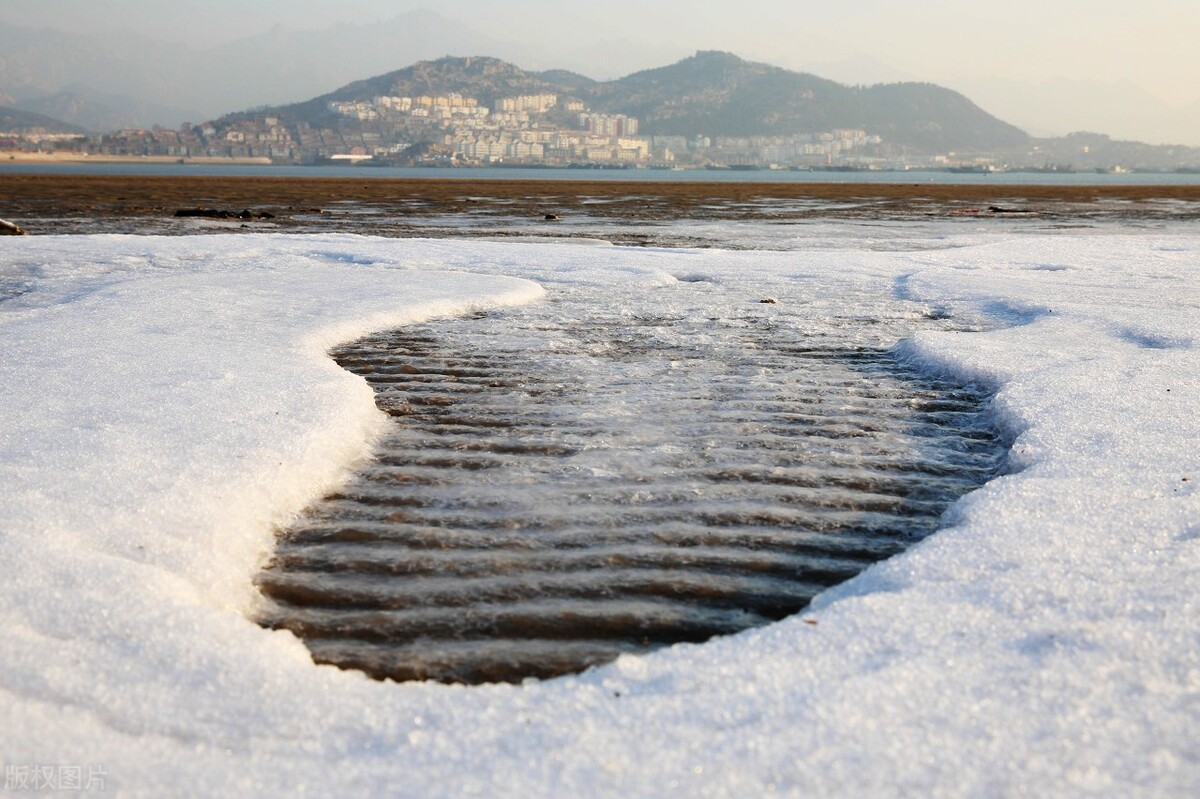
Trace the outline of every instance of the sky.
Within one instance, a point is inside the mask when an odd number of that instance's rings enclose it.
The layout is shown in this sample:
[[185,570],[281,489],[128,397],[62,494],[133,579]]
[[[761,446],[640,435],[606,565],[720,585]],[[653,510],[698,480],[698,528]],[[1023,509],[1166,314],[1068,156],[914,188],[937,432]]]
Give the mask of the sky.
[[[424,7],[499,39],[530,47],[530,68],[566,67],[601,80],[668,63],[702,49],[716,49],[850,83],[927,80],[964,92],[987,110],[1042,134],[1062,134],[1050,117],[1065,115],[1074,104],[1084,118],[1138,116],[1193,111],[1200,121],[1200,48],[1194,43],[1200,30],[1199,0],[1007,0],[1003,3],[964,2],[960,0],[858,0],[854,3],[802,0],[693,0],[689,2],[630,0],[578,3],[535,3],[504,0],[207,0],[202,4],[157,0],[40,0],[8,7],[5,23],[89,32],[121,27],[200,48],[265,31],[276,25],[294,29],[318,29],[339,23],[370,23]],[[1013,113],[1047,120],[1012,118]]]

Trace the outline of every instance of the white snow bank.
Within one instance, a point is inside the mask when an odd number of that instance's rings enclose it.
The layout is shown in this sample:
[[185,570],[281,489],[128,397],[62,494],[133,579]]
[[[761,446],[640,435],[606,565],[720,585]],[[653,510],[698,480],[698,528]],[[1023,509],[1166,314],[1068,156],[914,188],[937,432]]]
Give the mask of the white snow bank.
[[[958,236],[912,252],[722,252],[356,239],[352,237],[56,238],[20,240],[0,252],[0,284],[30,290],[0,305],[0,630],[0,756],[6,765],[102,765],[108,786],[126,794],[491,795],[1020,795],[1191,796],[1200,788],[1200,545],[1200,235],[1133,234],[1002,238]],[[923,334],[905,347],[910,358],[996,384],[998,413],[1015,436],[1013,470],[955,506],[943,532],[823,596],[806,615],[729,638],[629,658],[582,676],[519,686],[388,685],[311,663],[303,645],[287,633],[263,631],[244,617],[252,573],[276,524],[338,479],[380,424],[367,388],[320,354],[335,341],[429,315],[536,298],[536,286],[511,278],[445,273],[449,269],[533,277],[558,292],[589,284],[671,292],[678,276],[744,283],[834,317],[850,308],[985,314],[1008,325],[990,332]]]

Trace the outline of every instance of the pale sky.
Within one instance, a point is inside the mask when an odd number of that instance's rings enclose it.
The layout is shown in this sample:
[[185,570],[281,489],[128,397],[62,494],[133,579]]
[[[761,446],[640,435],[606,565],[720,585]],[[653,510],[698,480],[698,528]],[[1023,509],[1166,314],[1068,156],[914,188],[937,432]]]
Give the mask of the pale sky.
[[[602,80],[674,61],[699,49],[719,49],[792,69],[813,71],[841,82],[930,81],[962,91],[992,112],[1010,120],[1021,111],[1021,91],[1055,82],[1059,93],[1073,91],[1096,100],[1141,91],[1170,111],[1200,102],[1200,0],[1005,0],[998,2],[951,0],[859,0],[842,4],[828,0],[591,0],[587,2],[512,0],[202,0],[41,0],[19,3],[8,0],[3,22],[90,32],[121,26],[160,38],[204,46],[265,31],[276,24],[295,29],[319,29],[338,22],[368,22],[392,17],[417,8],[428,8],[497,39],[529,44],[533,69],[562,65]],[[540,63],[551,56],[560,63]],[[1106,108],[1111,117],[1122,109]]]

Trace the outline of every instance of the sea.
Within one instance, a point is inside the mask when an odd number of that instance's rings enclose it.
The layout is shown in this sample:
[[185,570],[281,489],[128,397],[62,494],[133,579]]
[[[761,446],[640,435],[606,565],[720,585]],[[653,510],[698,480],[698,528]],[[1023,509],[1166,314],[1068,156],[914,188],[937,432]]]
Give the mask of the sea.
[[768,169],[754,170],[706,169],[665,169],[486,167],[472,168],[296,166],[153,163],[48,163],[0,162],[0,174],[146,175],[236,177],[265,176],[275,177],[388,178],[466,180],[578,180],[761,183],[861,183],[954,185],[1143,186],[1200,185],[1200,172],[1007,171],[1003,172],[952,172],[948,170],[865,170],[861,171]]

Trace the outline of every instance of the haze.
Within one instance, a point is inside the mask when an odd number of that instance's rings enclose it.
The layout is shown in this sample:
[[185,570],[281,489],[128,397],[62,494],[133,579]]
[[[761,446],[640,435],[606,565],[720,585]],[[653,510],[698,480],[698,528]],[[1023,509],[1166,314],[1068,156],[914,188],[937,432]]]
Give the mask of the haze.
[[[274,28],[320,30],[336,24],[369,24],[424,7],[507,46],[503,55],[531,70],[561,66],[602,80],[670,63],[701,49],[716,49],[853,84],[909,80],[930,81],[961,91],[986,110],[1037,135],[1059,135],[1079,129],[1157,143],[1200,144],[1200,48],[1194,43],[1200,28],[1200,4],[1192,0],[1141,0],[1137,3],[1076,0],[1010,0],[1004,4],[914,0],[903,3],[865,0],[852,4],[790,0],[659,2],[612,0],[584,3],[518,3],[505,0],[449,0],[435,4],[378,0],[209,0],[199,5],[154,0],[42,0],[6,8],[6,24],[93,34],[124,29],[201,50]],[[404,60],[386,67],[395,70],[408,64]],[[313,95],[331,87],[316,86]]]

